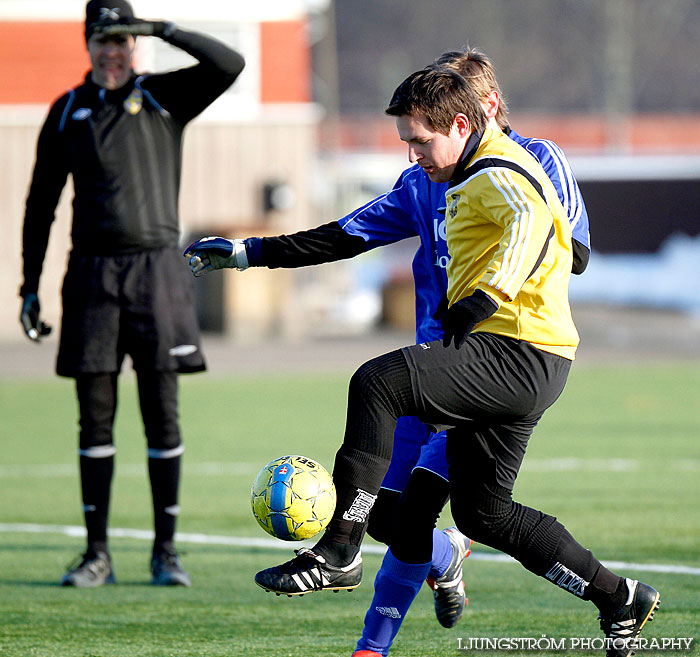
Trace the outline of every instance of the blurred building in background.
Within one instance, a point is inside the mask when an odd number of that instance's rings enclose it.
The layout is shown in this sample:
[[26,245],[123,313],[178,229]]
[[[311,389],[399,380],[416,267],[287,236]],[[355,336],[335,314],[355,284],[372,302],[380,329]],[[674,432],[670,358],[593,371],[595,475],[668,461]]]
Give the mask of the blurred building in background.
[[[185,138],[180,206],[183,248],[192,239],[206,234],[263,235],[296,230],[314,220],[308,176],[317,152],[316,137],[320,113],[311,95],[311,62],[306,9],[300,1],[283,0],[260,3],[224,3],[213,0],[200,0],[195,3],[176,3],[159,0],[133,0],[137,16],[172,20],[186,28],[208,33],[233,46],[246,57],[247,67],[234,85],[188,127]],[[90,66],[84,38],[85,1],[5,0],[0,4],[0,159],[0,221],[7,244],[0,295],[9,320],[0,324],[0,338],[22,338],[15,316],[21,273],[20,245],[24,205],[31,175],[37,136],[51,102],[82,81]],[[296,324],[292,273],[254,270],[244,277],[216,275],[197,282],[204,329],[254,335],[272,333],[280,327],[291,332]],[[46,317],[55,327],[60,314],[60,287],[69,248],[71,187],[65,188],[52,232],[39,294]],[[193,64],[195,60],[157,38],[138,38],[136,70],[163,71]]]
[[[586,274],[571,279],[572,300],[645,306],[700,314],[700,155],[700,3],[694,0],[586,0],[530,0],[516,4],[507,0],[441,0],[435,4],[401,0],[337,0],[328,10],[330,28],[314,47],[315,96],[338,120],[324,123],[319,151],[344,173],[339,198],[347,200],[341,211],[355,207],[358,199],[387,188],[407,164],[405,147],[398,141],[393,119],[382,115],[394,88],[405,76],[431,62],[443,52],[473,46],[485,52],[493,62],[509,105],[511,123],[520,134],[552,139],[566,151],[580,184],[590,217],[593,255]],[[391,257],[385,277],[410,286],[410,274],[403,258]]]
[[[442,0],[437,3],[403,0],[272,0],[259,3],[200,1],[196,3],[134,0],[136,13],[147,18],[165,18],[218,37],[244,54],[248,66],[233,88],[190,125],[186,134],[180,203],[184,242],[210,232],[236,237],[289,232],[339,218],[389,188],[409,162],[392,120],[382,114],[394,88],[408,73],[427,64],[443,52],[471,44],[491,57],[509,104],[511,123],[521,134],[553,139],[565,150],[578,177],[590,215],[593,253],[588,272],[572,281],[573,300],[650,305],[700,313],[700,135],[700,4],[695,0],[589,0],[530,0],[526,4],[499,0]],[[287,337],[355,333],[369,330],[381,321],[410,330],[414,319],[410,264],[416,245],[411,240],[348,261],[293,271],[259,269],[206,276],[197,280],[203,328],[243,340],[278,335]],[[0,324],[0,339],[24,339],[15,317],[19,310],[21,222],[38,131],[51,101],[82,79],[89,66],[83,35],[84,1],[4,0],[0,4],[0,208],[7,247],[0,296],[9,320]],[[40,295],[49,322],[58,322],[59,289],[70,244],[68,236],[71,190],[66,188],[52,233]],[[139,68],[157,71],[188,65],[189,57],[156,39],[142,38],[139,45]]]

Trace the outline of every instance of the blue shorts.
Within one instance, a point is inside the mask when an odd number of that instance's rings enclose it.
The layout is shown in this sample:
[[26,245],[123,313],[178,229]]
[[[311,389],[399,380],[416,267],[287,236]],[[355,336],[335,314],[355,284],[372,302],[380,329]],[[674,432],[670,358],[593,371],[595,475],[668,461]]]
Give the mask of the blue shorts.
[[403,491],[414,468],[420,468],[430,471],[448,481],[446,450],[446,437],[445,430],[435,434],[415,416],[399,418],[394,436],[394,443],[391,464],[382,483],[382,488],[397,491]]

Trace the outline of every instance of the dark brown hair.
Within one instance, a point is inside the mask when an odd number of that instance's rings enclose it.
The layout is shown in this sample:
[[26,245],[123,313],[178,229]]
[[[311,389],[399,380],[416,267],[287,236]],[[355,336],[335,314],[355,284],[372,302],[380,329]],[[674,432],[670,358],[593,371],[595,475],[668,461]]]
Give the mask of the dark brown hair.
[[385,112],[391,116],[414,116],[423,115],[432,129],[445,135],[449,134],[456,115],[461,113],[466,116],[474,133],[482,133],[486,125],[485,115],[476,93],[464,78],[454,70],[446,67],[430,67],[413,73],[397,87]]

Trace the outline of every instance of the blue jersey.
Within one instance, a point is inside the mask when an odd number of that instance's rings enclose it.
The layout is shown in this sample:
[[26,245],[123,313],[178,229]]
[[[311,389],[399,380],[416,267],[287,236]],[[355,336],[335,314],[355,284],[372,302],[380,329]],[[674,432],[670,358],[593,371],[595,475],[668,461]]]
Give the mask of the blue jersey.
[[[445,215],[437,210],[445,205],[445,193],[450,183],[434,183],[417,164],[403,172],[391,190],[339,220],[338,224],[347,234],[364,238],[367,250],[417,236],[421,239],[412,264],[416,299],[416,343],[427,342],[443,338],[441,323],[432,317],[447,289],[446,265],[449,259],[445,230]],[[508,135],[537,159],[553,183],[569,219],[573,238],[590,249],[587,212],[577,183],[562,151],[552,142],[540,139],[524,138],[511,130]]]
[[554,143],[548,140],[522,137],[511,128],[507,135],[528,151],[540,164],[549,178],[553,183],[569,221],[573,238],[590,250],[589,220],[579,187],[567,159],[559,147]]

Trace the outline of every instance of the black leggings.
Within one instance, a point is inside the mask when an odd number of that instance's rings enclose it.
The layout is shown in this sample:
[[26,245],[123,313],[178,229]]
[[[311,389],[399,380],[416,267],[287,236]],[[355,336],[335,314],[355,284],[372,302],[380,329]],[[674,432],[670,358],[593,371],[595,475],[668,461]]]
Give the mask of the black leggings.
[[[114,462],[113,426],[117,404],[117,372],[92,375],[81,375],[76,379],[77,393],[80,411],[80,467],[82,494],[89,545],[98,550],[107,550],[107,530]],[[178,495],[182,447],[178,423],[177,402],[177,373],[148,371],[138,373],[139,402],[148,444],[148,468],[153,500],[155,537],[154,552],[159,552],[172,544],[178,510]]]
[[[166,450],[178,447],[181,442],[178,420],[178,391],[177,372],[137,372],[139,400],[148,446],[152,449]],[[86,374],[76,377],[76,386],[80,415],[80,449],[85,450],[92,447],[113,445],[113,427],[118,398],[118,373],[106,373],[102,374]]]
[[[517,473],[529,435],[544,411],[560,395],[570,365],[559,357],[536,350],[530,345],[482,334],[468,338],[467,345],[457,352],[445,349],[438,343],[392,352],[368,362],[358,370],[351,380],[345,441],[338,454],[345,458],[336,461],[335,477],[341,488],[353,492],[359,481],[366,492],[376,495],[388,466],[396,421],[401,416],[414,415],[426,423],[455,423],[447,438],[452,512],[458,527],[467,536],[511,555],[536,574],[547,577],[561,566],[574,574],[574,581],[589,582],[600,565],[589,551],[580,546],[554,517],[514,502],[510,483]],[[352,495],[340,495],[336,518],[345,511],[340,500],[349,501]],[[372,471],[366,466],[373,461],[387,464]],[[584,586],[570,592],[583,596]],[[354,476],[343,478],[343,472],[354,472]],[[356,468],[343,467],[357,460]]]

